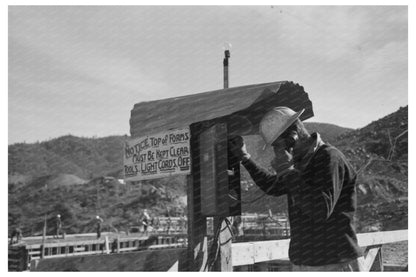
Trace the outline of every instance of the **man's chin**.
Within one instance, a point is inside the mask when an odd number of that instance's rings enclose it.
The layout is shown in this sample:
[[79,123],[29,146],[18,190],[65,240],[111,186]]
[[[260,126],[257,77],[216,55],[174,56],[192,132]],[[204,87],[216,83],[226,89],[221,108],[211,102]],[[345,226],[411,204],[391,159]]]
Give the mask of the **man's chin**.
[[291,153],[293,157],[293,159],[294,161],[299,162],[302,158],[302,157],[298,151],[293,151],[293,148]]

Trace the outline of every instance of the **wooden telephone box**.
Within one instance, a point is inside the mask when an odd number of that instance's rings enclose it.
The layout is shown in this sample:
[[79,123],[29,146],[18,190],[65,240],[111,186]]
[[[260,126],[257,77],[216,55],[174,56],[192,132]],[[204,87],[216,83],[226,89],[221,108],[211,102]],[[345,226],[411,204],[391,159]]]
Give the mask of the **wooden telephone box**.
[[199,139],[200,143],[200,153],[199,157],[200,161],[201,197],[201,211],[204,216],[219,216],[224,217],[241,215],[241,201],[240,178],[240,163],[230,152],[228,148],[228,137],[227,126],[224,122],[213,126],[202,132]]
[[209,259],[208,250],[207,217],[214,217],[215,226],[220,226],[218,259],[214,270],[227,271],[232,271],[231,240],[230,228],[223,226],[229,216],[241,215],[240,167],[240,163],[228,151],[228,137],[232,135],[253,135],[258,134],[259,124],[264,114],[274,107],[279,106],[286,106],[296,111],[306,108],[301,117],[301,121],[313,116],[312,104],[302,86],[288,81],[277,82],[237,87],[190,95],[135,104],[131,112],[130,125],[130,132],[132,138],[189,126],[191,158],[190,173],[187,177],[188,240],[186,262],[181,262],[181,270],[192,271],[207,271]]

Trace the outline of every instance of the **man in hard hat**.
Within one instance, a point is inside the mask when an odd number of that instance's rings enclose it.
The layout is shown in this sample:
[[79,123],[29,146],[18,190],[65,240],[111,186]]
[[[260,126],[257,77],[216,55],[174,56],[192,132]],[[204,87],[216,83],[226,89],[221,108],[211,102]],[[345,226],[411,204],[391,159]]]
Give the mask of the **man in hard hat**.
[[101,232],[102,224],[104,220],[98,215],[96,217],[96,228],[97,238],[98,240],[101,236]]
[[233,154],[239,158],[258,186],[269,195],[278,196],[288,194],[288,208],[291,231],[291,238],[289,250],[289,257],[292,263],[294,271],[360,271],[362,267],[362,253],[357,243],[357,239],[353,224],[353,216],[356,209],[356,192],[355,183],[356,175],[352,167],[345,157],[338,149],[323,142],[318,133],[309,134],[299,118],[304,110],[296,112],[286,107],[276,107],[267,113],[263,118],[260,124],[260,133],[267,144],[272,146],[275,156],[271,163],[277,174],[271,174],[257,165],[246,150],[243,139],[239,137],[235,137],[230,140],[230,147]]
[[142,219],[143,229],[145,234],[149,233],[148,232],[148,228],[150,224],[151,218],[149,214],[147,209],[145,209],[143,210]]
[[61,215],[59,213],[56,217],[55,222],[55,233],[54,237],[56,237],[58,239],[62,229]]
[[22,237],[22,231],[20,227],[15,227],[12,231],[10,242],[10,246],[11,245],[15,242],[13,242],[14,237],[16,237],[16,239],[15,243],[19,243],[21,241]]

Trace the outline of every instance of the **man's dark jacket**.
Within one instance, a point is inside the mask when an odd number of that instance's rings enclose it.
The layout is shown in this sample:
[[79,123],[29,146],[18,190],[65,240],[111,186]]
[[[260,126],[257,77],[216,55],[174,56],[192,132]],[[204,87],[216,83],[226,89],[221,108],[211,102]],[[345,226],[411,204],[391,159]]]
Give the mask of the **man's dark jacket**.
[[346,262],[359,257],[362,253],[357,243],[357,239],[353,224],[353,218],[356,207],[356,192],[355,183],[356,175],[352,167],[341,152],[333,146],[322,144],[313,154],[303,171],[293,170],[284,176],[278,177],[257,166],[250,158],[242,163],[258,186],[269,195],[278,196],[287,194],[291,236],[289,251],[289,258],[293,264],[314,266]]

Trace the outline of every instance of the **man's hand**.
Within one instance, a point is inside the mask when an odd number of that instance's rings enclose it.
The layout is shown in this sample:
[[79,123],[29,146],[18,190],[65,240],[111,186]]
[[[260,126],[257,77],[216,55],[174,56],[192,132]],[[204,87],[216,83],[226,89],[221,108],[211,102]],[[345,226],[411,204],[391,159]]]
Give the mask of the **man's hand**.
[[228,139],[228,143],[229,151],[237,158],[241,161],[244,161],[249,159],[250,158],[250,154],[247,152],[245,144],[243,138],[240,136],[233,136]]
[[274,169],[276,171],[277,175],[281,175],[285,173],[289,170],[294,168],[293,163],[293,158],[292,154],[288,152],[285,148],[285,145],[284,140],[273,145],[274,152],[275,156],[276,157],[272,160],[271,165]]

